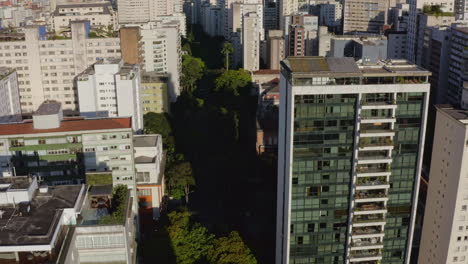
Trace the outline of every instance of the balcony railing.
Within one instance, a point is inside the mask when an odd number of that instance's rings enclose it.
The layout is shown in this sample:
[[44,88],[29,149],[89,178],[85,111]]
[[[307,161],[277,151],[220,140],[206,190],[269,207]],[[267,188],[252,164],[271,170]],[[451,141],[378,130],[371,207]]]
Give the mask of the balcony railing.
[[365,178],[358,178],[357,183],[358,186],[368,186],[383,185],[388,184],[386,177],[375,177],[375,179]]
[[377,172],[375,173],[382,172],[389,172],[391,171],[391,167],[389,166],[375,167],[377,166],[367,167],[361,166],[363,167],[357,167],[356,169],[357,173],[372,173]]
[[387,137],[379,137],[375,138],[360,138],[359,141],[359,147],[361,148],[368,147],[387,146],[391,146],[393,145],[393,141],[391,138]]
[[355,251],[352,251],[350,255],[353,258],[361,258],[372,257],[379,256],[381,255],[381,251],[379,250],[359,250]]
[[381,222],[385,221],[385,218],[383,214],[377,215],[379,214],[371,214],[369,215],[357,215],[353,217],[353,223],[366,223]]
[[383,244],[383,243],[376,238],[372,238],[368,240],[365,240],[357,239],[351,243],[351,246],[356,247],[376,246],[384,245]]
[[367,211],[380,210],[384,210],[386,207],[384,205],[372,204],[365,204],[357,206],[355,208],[356,211]]
[[369,193],[371,192],[360,192],[354,195],[355,199],[360,199],[377,198],[381,198],[386,197],[388,196],[384,193],[386,192]]
[[378,234],[382,233],[382,230],[380,228],[372,227],[361,227],[357,228],[353,228],[352,234],[355,235],[367,235]]

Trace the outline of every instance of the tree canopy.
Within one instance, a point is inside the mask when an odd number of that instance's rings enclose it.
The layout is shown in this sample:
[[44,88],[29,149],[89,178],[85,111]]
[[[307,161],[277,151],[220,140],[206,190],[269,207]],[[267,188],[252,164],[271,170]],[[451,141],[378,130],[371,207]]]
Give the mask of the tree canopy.
[[167,173],[168,177],[168,183],[170,190],[171,195],[178,200],[185,196],[186,202],[188,202],[188,198],[190,191],[190,187],[195,185],[195,179],[193,175],[191,164],[188,162],[182,162],[172,167]]
[[170,223],[168,231],[171,242],[178,264],[191,264],[196,263],[205,257],[212,246],[214,237],[206,228],[198,224],[190,224],[190,213],[186,211],[179,212],[175,211],[168,214]]
[[207,259],[210,264],[257,264],[257,260],[250,250],[244,242],[237,231],[233,231],[227,237],[223,237],[215,239],[213,247],[208,251]]
[[194,57],[190,55],[184,55],[183,57],[182,68],[182,76],[181,81],[182,85],[186,91],[187,90],[192,91],[194,88],[197,81],[202,78],[204,73],[206,69],[206,66],[204,62],[199,58]]

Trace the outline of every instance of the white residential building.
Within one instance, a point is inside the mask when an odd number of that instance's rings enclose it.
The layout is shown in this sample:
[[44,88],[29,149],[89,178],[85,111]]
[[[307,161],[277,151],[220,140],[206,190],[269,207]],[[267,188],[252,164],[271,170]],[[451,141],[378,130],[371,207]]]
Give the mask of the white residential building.
[[183,0],[117,0],[118,12],[118,19],[120,24],[129,24],[142,23],[153,22],[159,19],[160,16],[169,16],[174,14],[183,12]]
[[261,30],[263,30],[262,21],[257,14],[252,12],[244,15],[243,22],[242,39],[243,37],[243,69],[250,71],[255,71],[259,70],[260,66],[260,50]]
[[21,111],[16,71],[9,68],[0,67],[0,122],[19,121],[21,120]]
[[168,83],[169,93],[169,97],[171,101],[175,101],[180,92],[180,79],[182,70],[181,59],[181,37],[178,25],[164,25],[163,27],[159,27],[151,23],[143,25],[140,31],[143,54],[143,67],[146,72],[153,72],[167,74],[169,79]]
[[89,21],[92,28],[102,28],[106,31],[110,27],[110,31],[118,29],[117,16],[116,12],[113,9],[110,2],[90,3],[85,2],[81,3],[62,5],[58,5],[50,18],[49,26],[56,32],[70,28],[70,21],[76,21],[85,20]]
[[78,98],[73,83],[74,77],[82,72],[99,58],[103,58],[120,56],[120,40],[116,38],[87,38],[85,24],[84,22],[71,22],[71,39],[52,40],[40,39],[38,27],[24,28],[25,39],[21,41],[8,41],[0,42],[0,66],[16,68],[20,95],[21,108],[23,113],[31,112],[39,107],[42,102],[49,99],[61,102],[64,109],[76,110],[78,106]]
[[143,128],[143,109],[141,95],[141,79],[139,65],[124,64],[121,59],[109,59],[99,61],[77,76],[77,86],[80,105],[79,104],[80,113],[85,116],[94,117],[104,116],[115,117],[119,117],[132,116],[132,128],[136,131],[141,131]]
[[466,161],[468,154],[468,111],[446,105],[436,106],[437,111],[433,145],[431,166],[424,217],[418,263],[432,264],[449,263],[466,263],[468,246],[468,176],[468,165]]
[[161,135],[155,135],[135,135],[134,138],[135,163],[138,201],[140,201],[140,215],[141,217],[150,210],[153,220],[159,218],[162,205],[162,200],[165,194],[164,190],[165,188],[164,172],[165,158],[162,145],[163,145]]

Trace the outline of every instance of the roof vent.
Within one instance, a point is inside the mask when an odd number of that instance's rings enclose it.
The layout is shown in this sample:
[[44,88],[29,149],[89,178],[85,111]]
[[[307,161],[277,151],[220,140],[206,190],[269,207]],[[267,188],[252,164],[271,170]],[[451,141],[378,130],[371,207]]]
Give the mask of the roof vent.
[[42,193],[48,193],[48,186],[46,185],[42,185],[41,187],[40,185],[39,192]]

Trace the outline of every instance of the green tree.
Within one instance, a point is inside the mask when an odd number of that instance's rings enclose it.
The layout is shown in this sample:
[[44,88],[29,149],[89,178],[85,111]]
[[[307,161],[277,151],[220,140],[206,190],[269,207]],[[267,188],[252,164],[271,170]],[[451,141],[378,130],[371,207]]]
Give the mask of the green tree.
[[214,236],[208,232],[206,228],[198,224],[192,225],[190,223],[190,213],[186,211],[180,212],[173,212],[168,215],[169,217],[170,224],[168,228],[168,232],[171,242],[178,264],[193,264],[205,258],[208,252],[212,247]]
[[[185,197],[186,203],[188,203],[189,197],[191,187],[195,185],[195,180],[190,162],[183,162],[172,167],[167,173],[168,177],[168,183],[170,190],[171,194],[174,198],[179,199],[183,196]],[[182,190],[182,192],[179,191]]]
[[226,71],[220,76],[215,80],[215,91],[228,91],[237,96],[242,88],[246,87],[251,84],[251,76],[249,72],[243,69],[237,70],[230,70]]
[[225,69],[228,70],[229,70],[229,55],[234,52],[234,49],[232,44],[228,42],[224,42],[221,52],[224,56],[225,54]]
[[186,91],[193,91],[196,82],[203,77],[206,67],[205,63],[199,58],[194,57],[190,55],[184,55],[183,57],[182,68],[182,76],[181,81],[182,85]]
[[163,138],[163,140],[167,140],[172,134],[172,127],[169,119],[169,115],[165,113],[160,113],[150,112],[145,114],[143,118],[144,120],[144,133],[147,134],[160,134]]
[[257,260],[240,236],[238,232],[234,231],[229,234],[229,237],[223,237],[215,239],[213,247],[208,251],[207,257],[209,264],[257,264]]

